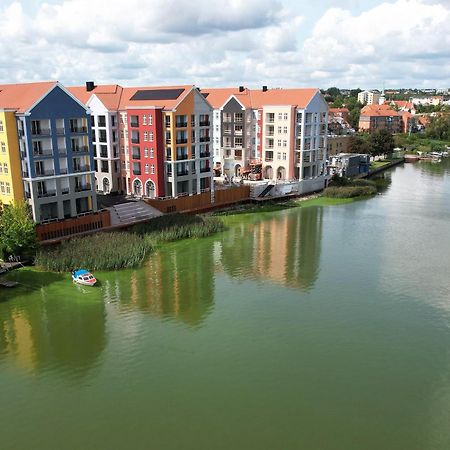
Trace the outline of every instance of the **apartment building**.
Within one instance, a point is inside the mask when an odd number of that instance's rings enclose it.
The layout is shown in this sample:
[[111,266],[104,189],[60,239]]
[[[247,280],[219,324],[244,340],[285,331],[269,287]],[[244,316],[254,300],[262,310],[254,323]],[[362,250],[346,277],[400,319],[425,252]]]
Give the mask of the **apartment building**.
[[[97,205],[94,184],[93,157],[91,141],[90,115],[88,109],[58,82],[44,82],[22,84],[0,85],[0,109],[14,112],[17,141],[10,134],[9,147],[10,158],[16,161],[12,165],[14,172],[11,177],[16,180],[21,177],[23,181],[23,195],[30,203],[34,220],[38,222],[72,217],[97,210]],[[15,128],[10,117],[8,129]],[[17,150],[19,154],[20,166],[17,165]]]
[[[215,164],[221,168],[222,173],[231,176],[236,176],[251,162],[258,162],[262,164],[264,178],[270,180],[308,179],[325,175],[326,149],[328,114],[328,106],[318,89],[269,89],[265,86],[260,90],[253,90],[242,88],[231,88],[226,92],[222,89],[206,89],[202,91],[214,108],[214,126]],[[221,104],[227,93],[228,98]],[[215,123],[220,120],[220,125]]]
[[375,104],[379,104],[380,102],[381,94],[377,91],[363,91],[359,93],[357,98],[359,103],[364,104],[370,105]]
[[126,183],[124,183],[121,175],[122,171],[120,152],[122,147],[122,154],[125,155],[125,148],[120,146],[119,127],[119,107],[123,88],[118,85],[107,85],[97,86],[91,81],[86,83],[86,86],[76,87],[69,87],[68,90],[90,109],[91,114],[92,144],[94,156],[95,184],[97,193],[106,194],[117,192],[126,192]]
[[390,105],[384,104],[382,105],[367,105],[361,109],[359,124],[359,130],[361,131],[372,132],[376,130],[385,129],[392,133],[401,133],[403,129],[402,115],[390,107]]

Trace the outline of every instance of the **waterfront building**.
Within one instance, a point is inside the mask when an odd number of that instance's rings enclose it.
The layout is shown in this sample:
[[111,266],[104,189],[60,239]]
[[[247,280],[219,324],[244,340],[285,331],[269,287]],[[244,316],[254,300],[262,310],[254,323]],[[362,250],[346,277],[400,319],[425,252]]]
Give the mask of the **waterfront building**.
[[359,103],[364,104],[370,105],[375,104],[379,104],[381,95],[378,91],[363,91],[359,93],[358,94],[357,98]]
[[339,135],[329,134],[327,138],[327,155],[328,157],[342,153],[347,153],[348,151],[350,142],[352,135]]
[[367,105],[363,107],[360,114],[359,127],[360,131],[372,132],[378,130],[385,129],[392,133],[401,133],[403,130],[403,123],[401,114],[391,108],[389,105],[384,104],[382,105]]
[[[92,142],[94,157],[95,180],[96,192],[103,194],[107,194],[117,192],[126,192],[126,184],[121,176],[122,168],[120,154],[119,123],[119,107],[123,88],[118,85],[107,85],[97,86],[92,82],[87,82],[86,86],[72,87],[67,89],[89,108],[91,113]],[[122,155],[125,155],[125,150],[122,145]]]
[[361,174],[368,173],[370,166],[370,155],[366,154],[351,154],[342,153],[335,155],[331,156],[330,161],[328,168],[330,175],[337,174],[342,177],[354,177]]
[[[86,107],[58,82],[35,83],[0,85],[0,110],[14,112],[15,121],[13,125],[12,115],[8,115],[7,126],[10,134],[8,147],[13,169],[12,178],[17,181],[20,177],[23,181],[23,194],[30,204],[34,220],[38,222],[73,217],[97,210],[97,205],[94,184],[93,157],[91,142],[90,114]],[[15,196],[20,197],[20,188],[16,188]],[[17,140],[12,139],[14,126]],[[16,164],[18,155],[21,164]]]
[[326,146],[328,115],[328,107],[319,89],[268,89],[264,85],[261,90],[252,90],[241,87],[227,89],[206,89],[202,91],[214,108],[214,159],[216,166],[220,167],[222,175],[237,176],[251,163],[259,162],[262,166],[264,178],[268,180],[300,180],[320,177],[325,175]]

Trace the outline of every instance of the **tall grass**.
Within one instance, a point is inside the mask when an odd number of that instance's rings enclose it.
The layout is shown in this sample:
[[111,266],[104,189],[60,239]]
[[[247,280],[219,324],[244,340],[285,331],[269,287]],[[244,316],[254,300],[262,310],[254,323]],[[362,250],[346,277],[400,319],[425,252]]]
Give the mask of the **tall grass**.
[[377,192],[376,186],[340,186],[342,187],[332,186],[334,187],[329,187],[324,190],[323,195],[324,197],[335,198],[351,198],[367,196],[375,195]]
[[82,267],[91,270],[113,270],[134,267],[141,265],[145,258],[161,243],[189,238],[199,238],[208,236],[224,229],[223,223],[219,218],[173,214],[175,215],[162,216],[143,224],[136,225],[126,232],[99,233],[95,235],[80,238],[76,238],[63,242],[60,246],[51,248],[44,248],[39,251],[36,258],[36,265],[44,269],[58,272],[67,271]]

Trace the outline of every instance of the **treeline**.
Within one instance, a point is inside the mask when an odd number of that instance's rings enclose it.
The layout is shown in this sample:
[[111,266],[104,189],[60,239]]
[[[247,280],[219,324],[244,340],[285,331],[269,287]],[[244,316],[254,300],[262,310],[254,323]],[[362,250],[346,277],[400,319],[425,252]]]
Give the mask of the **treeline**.
[[351,90],[349,96],[343,96],[339,88],[335,87],[331,87],[323,92],[325,99],[329,104],[331,108],[347,108],[349,111],[349,122],[353,129],[358,129],[359,124],[360,112],[363,106],[362,104],[358,102],[357,97],[361,90],[362,89],[357,89]]

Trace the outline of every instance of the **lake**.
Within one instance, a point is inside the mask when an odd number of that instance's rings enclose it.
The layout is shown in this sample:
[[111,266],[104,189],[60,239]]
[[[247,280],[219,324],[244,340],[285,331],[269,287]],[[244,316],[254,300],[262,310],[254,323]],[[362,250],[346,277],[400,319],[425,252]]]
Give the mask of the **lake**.
[[22,283],[18,288],[0,291],[0,448],[5,449],[184,449],[429,450],[450,449],[450,160],[439,163],[404,164],[384,174],[390,183],[376,198],[331,207],[301,207],[271,213],[236,215],[230,219],[227,231],[209,238],[169,244],[152,256],[141,269],[96,274],[102,284],[93,289],[73,285],[67,275],[18,271],[7,276]]

